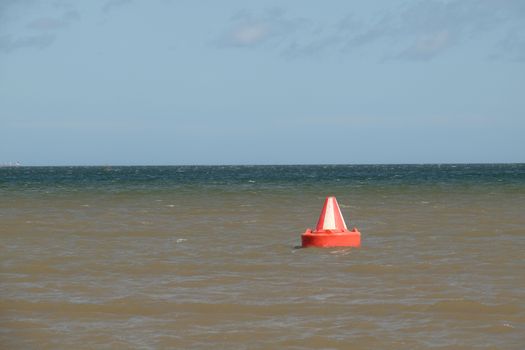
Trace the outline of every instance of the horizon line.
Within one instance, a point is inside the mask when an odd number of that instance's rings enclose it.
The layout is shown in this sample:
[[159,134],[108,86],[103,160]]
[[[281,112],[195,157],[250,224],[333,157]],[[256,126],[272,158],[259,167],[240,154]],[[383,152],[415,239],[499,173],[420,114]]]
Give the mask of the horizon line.
[[54,165],[36,164],[25,165],[19,163],[18,165],[6,163],[0,163],[0,168],[12,168],[35,167],[170,167],[174,166],[185,167],[210,167],[233,166],[345,166],[349,165],[358,166],[383,165],[467,165],[518,165],[525,164],[525,162],[421,162],[410,162],[408,163],[252,163],[226,163],[222,164],[218,163],[201,163],[191,164],[187,163],[177,164],[78,164],[74,165],[70,164],[65,164],[61,165],[55,164]]

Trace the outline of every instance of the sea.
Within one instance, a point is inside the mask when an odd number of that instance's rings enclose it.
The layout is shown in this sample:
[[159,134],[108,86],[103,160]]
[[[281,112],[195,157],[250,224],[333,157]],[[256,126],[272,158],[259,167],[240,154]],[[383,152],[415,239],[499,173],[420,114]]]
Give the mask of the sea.
[[[525,164],[425,164],[419,165],[170,166],[0,167],[0,349],[525,349]],[[336,196],[349,229],[357,227],[363,236],[361,248],[300,248],[300,235],[309,227],[315,227],[326,196]]]

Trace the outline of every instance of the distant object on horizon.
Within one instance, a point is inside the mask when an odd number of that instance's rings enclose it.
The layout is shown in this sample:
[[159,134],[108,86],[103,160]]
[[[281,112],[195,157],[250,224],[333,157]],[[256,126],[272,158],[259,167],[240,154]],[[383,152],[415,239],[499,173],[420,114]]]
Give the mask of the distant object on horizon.
[[0,167],[17,167],[21,166],[21,163],[17,161],[16,162],[12,163],[14,162],[0,163]]

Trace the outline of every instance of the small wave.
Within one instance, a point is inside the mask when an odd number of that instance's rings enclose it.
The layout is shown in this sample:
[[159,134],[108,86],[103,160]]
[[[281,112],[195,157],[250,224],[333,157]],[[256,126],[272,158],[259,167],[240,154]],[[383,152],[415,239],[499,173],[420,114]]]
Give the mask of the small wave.
[[36,302],[13,299],[0,301],[0,307],[4,310],[15,310],[19,312],[59,312],[63,314],[100,314],[100,313],[117,315],[152,316],[177,312],[189,312],[193,313],[214,315],[222,313],[231,313],[249,315],[257,314],[261,315],[282,316],[287,316],[291,313],[302,313],[313,307],[310,303],[282,304],[272,304],[268,305],[260,304],[205,303],[199,302],[181,303],[164,300],[160,301],[148,299],[146,300],[129,297],[115,299],[104,303],[100,303],[45,301]]
[[357,265],[352,265],[347,268],[347,272],[352,273],[376,274],[392,273],[401,271],[402,269],[396,266],[388,264],[383,265],[381,264],[355,264]]
[[509,323],[505,322],[503,323],[495,324],[484,328],[484,331],[489,333],[496,334],[503,334],[515,331],[515,327]]
[[330,252],[330,254],[339,255],[347,255],[351,253],[351,249],[349,248],[345,248],[347,249],[341,249],[335,250]]
[[457,313],[480,314],[512,314],[517,313],[521,310],[517,305],[509,304],[501,304],[489,305],[476,301],[460,299],[461,300],[449,300],[439,301],[427,307],[427,311],[447,313]]
[[466,231],[461,233],[459,237],[472,238],[481,237],[479,238],[485,237],[489,237],[494,236],[497,234],[492,230],[488,229],[486,230],[480,230]]
[[318,294],[310,296],[309,298],[313,300],[320,301],[324,301],[337,295],[333,294],[327,293],[329,294]]

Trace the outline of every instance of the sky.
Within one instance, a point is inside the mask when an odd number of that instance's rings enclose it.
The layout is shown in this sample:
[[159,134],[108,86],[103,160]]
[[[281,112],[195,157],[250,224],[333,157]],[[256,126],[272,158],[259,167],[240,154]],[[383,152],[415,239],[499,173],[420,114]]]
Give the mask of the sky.
[[525,0],[447,0],[311,1],[97,0],[0,0],[0,163],[19,162],[23,165],[302,164],[448,163],[525,162]]

